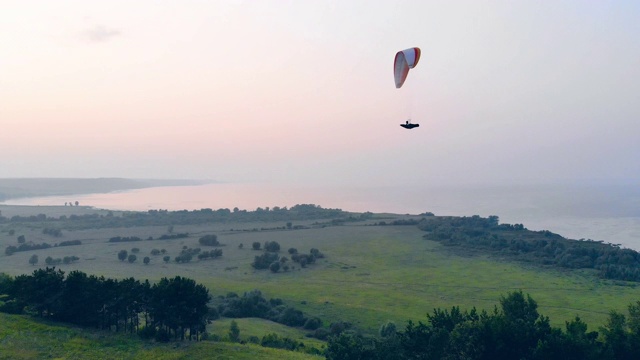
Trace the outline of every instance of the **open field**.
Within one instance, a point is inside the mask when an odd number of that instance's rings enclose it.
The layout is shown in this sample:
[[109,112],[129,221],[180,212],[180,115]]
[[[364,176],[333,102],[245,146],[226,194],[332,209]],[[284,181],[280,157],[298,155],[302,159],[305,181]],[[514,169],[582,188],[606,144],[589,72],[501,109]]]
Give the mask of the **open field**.
[[[392,320],[402,327],[408,319],[423,320],[435,308],[449,308],[456,305],[466,310],[474,306],[491,311],[500,297],[509,291],[522,289],[538,302],[540,312],[548,316],[554,325],[559,326],[578,315],[594,330],[604,323],[610,309],[625,312],[627,305],[640,299],[640,290],[635,283],[617,282],[598,279],[588,272],[554,270],[501,261],[477,255],[463,256],[453,255],[434,242],[423,240],[421,231],[414,226],[370,226],[365,223],[296,230],[259,230],[285,225],[281,223],[229,223],[173,227],[173,233],[189,232],[191,236],[185,239],[144,241],[123,243],[108,243],[109,237],[122,236],[156,237],[167,232],[166,226],[63,231],[63,238],[53,238],[26,224],[16,226],[14,235],[10,237],[8,224],[0,228],[0,247],[15,245],[17,235],[25,235],[27,241],[51,243],[79,239],[84,245],[14,253],[11,257],[0,253],[0,272],[15,275],[32,272],[36,267],[29,265],[28,260],[34,253],[39,256],[39,266],[44,266],[45,257],[79,256],[80,262],[59,266],[63,271],[80,270],[87,273],[119,278],[130,277],[153,280],[179,275],[189,277],[208,287],[212,295],[223,295],[229,292],[241,293],[255,289],[261,290],[266,298],[279,298],[310,316],[320,316],[326,326],[337,320],[353,322],[358,328],[374,333],[385,321]],[[306,254],[312,248],[317,248],[327,256],[303,270],[295,263],[295,270],[274,274],[266,270],[256,271],[249,265],[259,252],[251,249],[251,244],[255,242],[276,241],[281,244],[281,254],[285,255],[288,248],[293,247]],[[149,255],[152,249],[166,249],[172,260],[184,246],[207,248],[198,245],[198,238],[206,234],[216,234],[223,245],[223,257],[214,260],[194,261],[186,264],[164,263],[162,257]],[[130,250],[139,247],[138,260],[132,264],[118,261],[117,254],[120,249]],[[152,258],[149,266],[142,263],[144,255]],[[309,225],[314,221],[305,221],[293,225]]]
[[27,316],[9,315],[0,313],[0,359],[14,360],[21,359],[40,359],[44,358],[67,359],[199,359],[207,358],[220,359],[279,359],[283,360],[318,359],[323,357],[308,355],[303,353],[262,347],[258,345],[248,344],[244,345],[232,343],[207,341],[171,343],[167,344],[150,343],[128,335],[97,331],[52,323],[42,322]]
[[247,342],[250,336],[255,336],[260,339],[266,334],[275,333],[282,337],[286,337],[304,343],[305,347],[314,347],[321,350],[326,346],[326,342],[310,337],[306,337],[306,331],[290,327],[267,320],[258,318],[251,318],[229,319],[224,318],[214,322],[207,327],[207,331],[218,336],[222,339],[228,338],[229,330],[232,321],[236,321],[240,330],[240,339]]

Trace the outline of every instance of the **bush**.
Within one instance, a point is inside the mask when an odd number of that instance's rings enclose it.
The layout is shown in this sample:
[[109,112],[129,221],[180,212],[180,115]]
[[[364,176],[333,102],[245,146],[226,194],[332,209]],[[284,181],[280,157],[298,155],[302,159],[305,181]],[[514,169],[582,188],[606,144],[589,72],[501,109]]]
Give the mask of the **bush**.
[[278,259],[278,255],[274,253],[265,252],[264,254],[257,256],[255,256],[254,261],[251,265],[257,270],[269,268],[272,263],[277,261]]
[[218,240],[217,239],[217,235],[212,234],[210,235],[206,235],[202,237],[200,237],[199,242],[199,244],[207,246],[219,246],[220,244]]
[[118,254],[118,258],[121,262],[122,261],[126,260],[128,256],[128,252],[125,250],[120,250]]
[[265,250],[269,252],[278,252],[280,249],[280,244],[275,241],[267,241],[264,246]]
[[156,332],[155,339],[158,342],[164,343],[168,343],[170,340],[170,336],[169,332],[164,329],[160,329]]
[[321,327],[322,325],[322,321],[321,319],[317,317],[313,317],[313,318],[306,319],[308,320],[304,323],[304,329],[311,330],[315,330]]
[[261,246],[260,242],[253,242],[252,246],[253,250],[260,250]]
[[276,261],[270,264],[269,268],[273,273],[275,273],[279,272],[280,268],[280,262],[278,261]]
[[156,328],[152,326],[143,326],[138,332],[138,334],[142,339],[146,339],[145,340],[154,338],[156,336],[157,332]]

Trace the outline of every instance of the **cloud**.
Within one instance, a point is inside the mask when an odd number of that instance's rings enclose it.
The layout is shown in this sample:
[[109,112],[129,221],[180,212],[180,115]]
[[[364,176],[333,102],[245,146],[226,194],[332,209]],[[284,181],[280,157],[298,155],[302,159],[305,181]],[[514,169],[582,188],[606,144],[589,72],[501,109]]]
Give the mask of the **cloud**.
[[90,41],[93,42],[99,43],[108,41],[115,37],[121,35],[120,31],[116,29],[111,29],[106,27],[102,25],[98,25],[93,28],[84,31],[84,37]]

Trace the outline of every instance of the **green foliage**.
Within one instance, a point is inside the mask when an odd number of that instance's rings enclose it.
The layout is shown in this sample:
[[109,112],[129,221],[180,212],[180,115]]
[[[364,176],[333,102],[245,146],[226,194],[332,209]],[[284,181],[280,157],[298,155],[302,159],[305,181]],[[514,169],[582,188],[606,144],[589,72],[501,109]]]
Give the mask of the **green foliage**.
[[51,245],[47,243],[37,244],[30,242],[28,243],[23,243],[18,246],[13,246],[13,245],[6,247],[5,252],[6,255],[8,256],[12,255],[16,252],[29,251],[52,248],[51,247]]
[[[381,329],[379,338],[371,339],[350,331],[341,331],[335,336],[330,338],[326,354],[328,359],[520,359],[542,360],[621,359],[636,359],[640,353],[640,344],[632,339],[635,330],[626,323],[624,314],[612,311],[606,326],[601,329],[603,336],[599,341],[597,332],[587,332],[587,325],[578,318],[566,323],[565,331],[550,326],[547,318],[538,313],[537,304],[530,296],[518,291],[500,297],[500,308],[496,308],[492,313],[461,310],[454,306],[451,311],[436,309],[427,316],[428,323],[410,321],[403,331],[398,331],[387,323]],[[636,305],[630,305],[630,314],[636,312]]]
[[125,250],[120,250],[117,255],[119,260],[121,261],[125,261],[128,257],[128,252]]
[[240,339],[240,330],[238,325],[236,321],[232,321],[229,328],[229,332],[228,334],[230,341],[234,342],[238,342]]
[[73,246],[82,245],[82,244],[81,240],[70,240],[66,241],[63,241],[57,244],[56,246]]
[[220,246],[220,244],[217,238],[217,235],[213,234],[208,234],[210,235],[206,235],[199,238],[199,244],[205,246]]
[[126,237],[117,236],[115,237],[111,237],[109,240],[109,242],[113,243],[118,242],[131,242],[142,241],[142,239],[141,238],[136,236]]
[[305,345],[292,339],[285,337],[281,337],[274,333],[271,333],[266,335],[261,339],[260,344],[264,347],[276,348],[289,350],[294,351]]
[[253,242],[252,245],[253,250],[260,250],[261,246],[261,243],[256,241],[257,242]]
[[133,254],[130,254],[127,259],[129,263],[132,263],[136,261],[137,260],[137,256]]
[[36,265],[38,262],[38,256],[35,254],[33,254],[30,258],[29,260],[29,264],[34,265]]
[[190,237],[188,233],[177,233],[175,234],[170,234],[160,235],[162,236],[158,237],[158,240],[172,240]]
[[272,252],[278,252],[280,249],[280,245],[278,242],[274,241],[266,241],[264,245],[264,247],[265,251]]
[[264,254],[258,255],[254,257],[254,261],[251,265],[257,270],[264,269],[266,269],[270,267],[272,263],[277,262],[279,258],[278,254],[269,252],[265,252]]
[[474,249],[518,260],[545,265],[551,265],[564,268],[585,269],[597,269],[602,278],[632,281],[640,281],[640,253],[630,249],[623,249],[618,246],[590,240],[577,241],[568,239],[548,231],[530,231],[520,224],[513,225],[507,224],[498,224],[498,216],[491,216],[485,218],[475,215],[471,217],[427,217],[420,222],[419,227],[428,233],[425,238],[439,242],[446,246]]
[[316,359],[320,358],[299,352],[293,352],[279,349],[267,348],[258,345],[210,341],[202,341],[179,344],[170,342],[172,337],[165,330],[166,342],[149,342],[131,335],[107,333],[89,328],[81,328],[48,322],[40,322],[24,316],[10,315],[0,313],[0,338],[2,342],[0,359],[44,359],[48,358],[59,359],[113,359],[132,360],[183,359],[210,359],[208,358],[243,360],[266,359],[293,360]]
[[48,235],[55,237],[60,237],[62,236],[62,232],[60,229],[54,228],[44,228],[42,231],[43,234]]

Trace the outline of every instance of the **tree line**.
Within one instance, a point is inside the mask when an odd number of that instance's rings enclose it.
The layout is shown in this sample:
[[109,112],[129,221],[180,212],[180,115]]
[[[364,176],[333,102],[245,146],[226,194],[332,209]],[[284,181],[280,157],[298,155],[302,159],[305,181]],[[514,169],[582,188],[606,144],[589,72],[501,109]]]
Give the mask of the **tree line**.
[[319,219],[348,218],[350,214],[339,209],[331,209],[312,204],[298,204],[289,208],[285,207],[259,208],[253,211],[242,210],[237,208],[232,209],[224,208],[215,210],[210,209],[170,211],[166,210],[150,210],[146,212],[124,212],[118,215],[110,212],[105,215],[95,214],[73,215],[56,217],[52,217],[41,214],[29,216],[22,216],[16,215],[9,218],[0,216],[0,223],[32,223],[55,224],[56,228],[78,229],[115,227],[152,226],[173,224],[178,225],[188,225],[215,222],[279,221],[289,221]]
[[215,317],[222,316],[229,318],[243,318],[252,317],[265,319],[289,326],[294,327],[301,327],[307,330],[316,330],[322,327],[323,321],[317,317],[306,317],[303,312],[292,307],[284,305],[282,299],[274,298],[267,300],[258,289],[244,293],[241,297],[235,293],[229,293],[225,296],[221,296],[213,299],[214,306],[212,310]]
[[521,224],[499,224],[497,215],[484,218],[476,215],[471,217],[426,217],[419,223],[418,227],[427,233],[424,237],[441,243],[446,246],[478,250],[504,257],[544,265],[578,269],[596,269],[601,278],[631,281],[640,281],[640,253],[631,249],[624,249],[617,245],[590,240],[571,240],[546,230],[542,231],[530,231]]
[[12,313],[29,313],[44,318],[118,332],[137,332],[146,337],[154,337],[160,341],[168,341],[172,339],[198,339],[204,333],[208,318],[209,291],[202,285],[196,284],[194,280],[178,276],[170,279],[164,278],[153,284],[148,281],[141,282],[133,278],[119,280],[89,275],[80,271],[73,271],[66,275],[61,269],[48,268],[35,270],[31,275],[21,275],[13,277],[7,275],[0,277],[0,294],[5,294],[4,304],[0,307],[0,311]]
[[610,312],[607,323],[598,331],[588,331],[588,326],[578,317],[565,323],[565,329],[551,327],[549,318],[538,313],[537,304],[530,296],[517,291],[500,298],[500,307],[496,307],[492,312],[478,311],[474,308],[463,311],[458,307],[452,307],[450,311],[435,308],[425,323],[409,321],[404,330],[397,330],[394,323],[384,324],[380,329],[378,336],[368,337],[348,329],[330,338],[325,356],[331,360],[363,359],[399,360],[412,359],[437,360],[492,360],[496,359],[513,360],[628,360],[640,358],[640,301],[628,306],[628,317],[615,311]]

